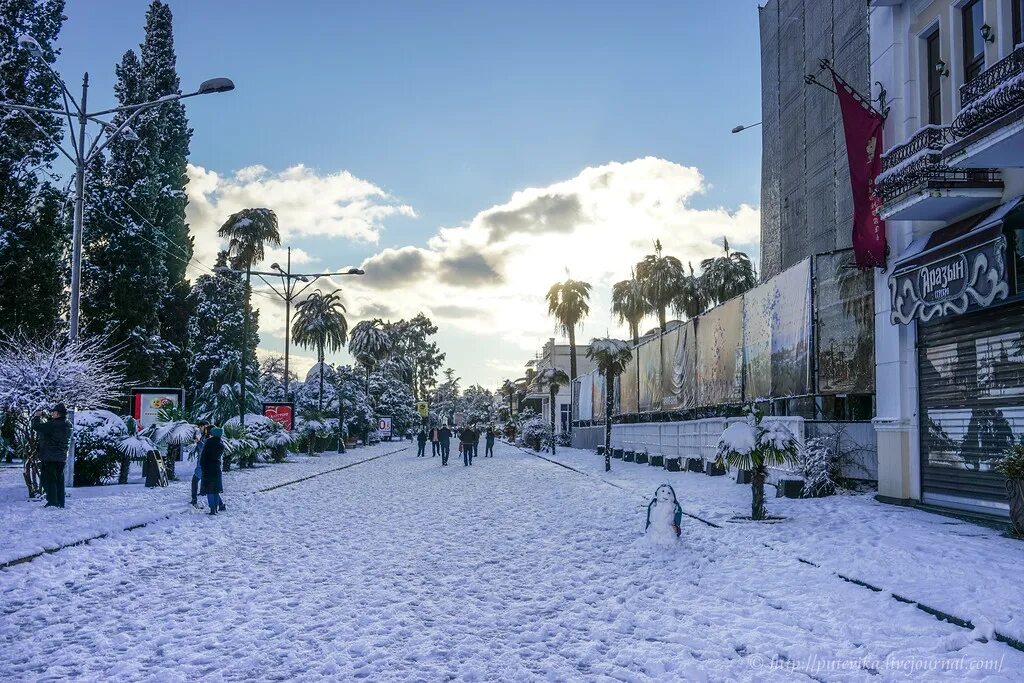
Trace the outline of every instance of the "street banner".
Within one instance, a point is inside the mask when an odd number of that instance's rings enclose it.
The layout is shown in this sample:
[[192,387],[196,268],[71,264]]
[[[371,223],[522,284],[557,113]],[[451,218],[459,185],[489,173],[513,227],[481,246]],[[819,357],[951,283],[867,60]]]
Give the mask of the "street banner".
[[429,411],[429,405],[426,401],[421,401],[416,404],[417,411],[420,417],[424,418],[428,417]]
[[591,401],[593,412],[593,420],[603,422],[606,417],[606,380],[604,375],[597,371],[592,374],[592,397]]
[[665,334],[662,339],[662,361],[663,409],[672,410],[697,407],[697,402],[696,327],[696,320],[690,320]]
[[617,383],[619,387],[617,409],[617,414],[622,415],[636,414],[638,410],[638,396],[639,392],[638,381],[638,365],[636,352],[634,348],[634,355],[618,378]]
[[392,436],[392,417],[378,417],[378,430],[381,437],[390,439]]
[[639,374],[639,412],[655,412],[661,410],[663,401],[662,372],[662,337],[658,336],[654,339],[638,346],[634,351],[637,358]]
[[184,390],[180,388],[158,387],[134,387],[130,389],[131,407],[131,415],[136,421],[140,429],[144,429],[152,425],[160,423],[159,414],[162,410],[180,407],[184,401]]
[[885,222],[879,216],[881,198],[875,194],[875,179],[882,169],[881,156],[883,149],[883,133],[884,119],[844,80],[832,71],[833,78],[841,109],[847,152],[854,209],[852,238],[856,264],[859,268],[886,267],[886,249]]
[[743,296],[738,296],[719,305],[701,316],[696,328],[698,380],[700,405],[707,406],[742,402],[743,310]]
[[589,421],[593,419],[593,374],[586,374],[577,379],[577,385],[578,393],[577,400],[573,403],[578,414],[576,419],[582,421]]
[[294,402],[264,402],[262,405],[262,414],[275,422],[282,425],[286,431],[292,431],[294,424]]

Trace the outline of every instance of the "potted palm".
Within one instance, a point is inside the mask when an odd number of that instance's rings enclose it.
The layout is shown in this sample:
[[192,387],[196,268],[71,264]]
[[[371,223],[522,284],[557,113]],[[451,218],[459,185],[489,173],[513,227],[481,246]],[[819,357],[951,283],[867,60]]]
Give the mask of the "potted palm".
[[783,424],[772,421],[765,422],[761,411],[756,408],[751,408],[745,421],[732,424],[724,430],[720,438],[717,458],[718,462],[751,472],[752,500],[751,519],[758,521],[766,519],[767,515],[764,499],[764,486],[767,476],[767,469],[771,466],[782,466],[795,461],[797,457],[798,447],[795,437]]
[[1005,451],[995,464],[995,469],[1006,477],[1006,487],[1010,505],[1010,518],[1015,532],[1019,535],[1024,536],[1024,443],[1016,445]]

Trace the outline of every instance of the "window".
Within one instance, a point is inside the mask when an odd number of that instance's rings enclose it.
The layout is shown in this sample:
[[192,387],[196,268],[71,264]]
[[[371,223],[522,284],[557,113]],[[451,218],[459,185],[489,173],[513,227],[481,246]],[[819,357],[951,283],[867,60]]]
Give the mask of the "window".
[[941,84],[942,76],[938,73],[937,65],[940,60],[940,40],[939,30],[937,29],[926,37],[927,95],[927,104],[928,124],[941,125]]
[[1012,27],[1013,35],[1013,46],[1014,48],[1024,40],[1024,26],[1022,26],[1022,19],[1024,19],[1024,0],[1011,0]]
[[961,12],[963,33],[963,47],[964,77],[966,82],[971,80],[984,70],[985,64],[984,50],[985,42],[981,35],[981,28],[984,24],[983,5],[982,0],[973,0],[962,8]]
[[560,414],[561,432],[568,432],[569,422],[571,416],[571,404],[560,404]]

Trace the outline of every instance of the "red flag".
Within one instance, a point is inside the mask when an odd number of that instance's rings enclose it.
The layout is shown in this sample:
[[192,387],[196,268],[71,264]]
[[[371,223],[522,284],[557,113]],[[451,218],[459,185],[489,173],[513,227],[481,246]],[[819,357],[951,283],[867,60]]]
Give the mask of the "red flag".
[[881,172],[881,156],[883,148],[883,131],[884,119],[857,95],[850,86],[833,71],[833,78],[841,109],[849,164],[854,210],[852,239],[856,263],[859,268],[885,267],[887,251],[884,220],[878,215],[882,199],[874,193],[875,177]]

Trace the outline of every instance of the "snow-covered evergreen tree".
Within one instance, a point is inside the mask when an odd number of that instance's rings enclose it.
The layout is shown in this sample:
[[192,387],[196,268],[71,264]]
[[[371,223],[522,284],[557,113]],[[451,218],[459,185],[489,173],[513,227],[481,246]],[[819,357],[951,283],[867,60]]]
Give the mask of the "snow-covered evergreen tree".
[[[152,199],[150,220],[159,227],[167,252],[161,252],[166,280],[160,312],[163,338],[183,350],[187,334],[185,323],[189,290],[185,279],[187,262],[193,256],[193,241],[185,220],[187,168],[191,131],[182,102],[173,102],[148,111],[144,142],[153,161],[152,180],[158,191]],[[146,14],[145,38],[140,47],[142,93],[148,102],[180,91],[180,81],[176,68],[171,9],[165,2],[153,0]],[[169,370],[166,381],[173,386],[179,386],[186,374],[185,353],[175,353],[169,359]]]
[[372,404],[375,408],[375,417],[392,416],[392,430],[394,435],[403,435],[419,423],[420,419],[415,409],[415,403],[410,384],[403,378],[384,369],[370,373],[370,391]]
[[[43,182],[38,174],[47,171],[56,155],[56,144],[62,135],[62,120],[52,117],[34,115],[31,120],[24,112],[0,111],[0,293],[0,332],[46,334],[53,329],[64,309],[64,261],[70,236],[70,220],[65,220],[64,199],[48,182]],[[25,32],[36,38],[43,50],[45,60],[53,64],[59,51],[52,47],[64,21],[64,0],[6,0],[0,3],[0,92],[0,99],[43,108],[57,108],[60,103],[60,85],[42,62],[17,44],[17,36]]]
[[[186,349],[187,368],[186,389],[190,396],[195,396],[210,379],[213,372],[222,369],[229,362],[238,362],[243,342],[243,326],[245,287],[242,276],[239,272],[223,271],[213,275],[203,275],[196,279],[188,298],[189,310]],[[249,337],[245,344],[248,368],[247,375],[252,378],[258,378],[259,368],[256,358],[255,350],[259,342],[258,327],[258,311],[253,311]],[[221,252],[218,256],[217,266],[226,267],[227,252]]]

